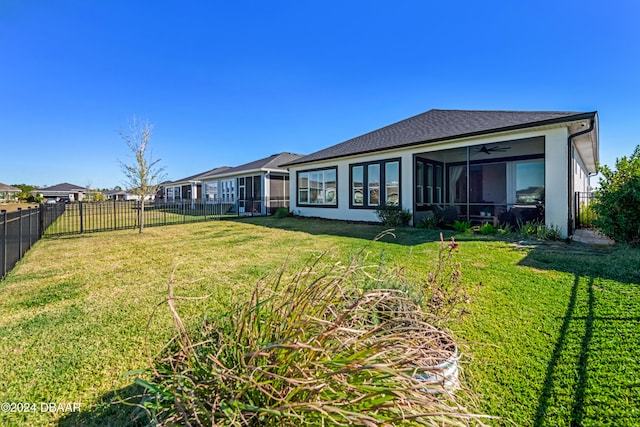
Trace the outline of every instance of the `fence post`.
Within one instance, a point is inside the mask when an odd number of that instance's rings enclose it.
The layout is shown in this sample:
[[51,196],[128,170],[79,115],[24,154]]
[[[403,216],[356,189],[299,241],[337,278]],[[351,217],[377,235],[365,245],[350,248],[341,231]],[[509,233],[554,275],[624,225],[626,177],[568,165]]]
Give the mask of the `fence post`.
[[39,238],[42,238],[44,234],[45,214],[46,210],[43,204],[39,204],[39,213],[40,211],[39,220]]
[[2,263],[2,268],[0,278],[4,277],[6,273],[7,257],[7,210],[1,210],[0,213],[2,214],[3,220],[2,219],[3,225],[2,243],[3,247],[3,256],[1,261]]
[[19,230],[18,234],[19,234],[18,238],[19,246],[19,259],[22,259],[23,251],[23,240],[22,219],[22,208],[17,208],[19,215]]
[[31,248],[32,244],[32,229],[31,225],[32,221],[32,208],[30,205],[28,208],[28,219],[29,217],[28,223],[29,243],[29,248]]
[[113,204],[113,229],[116,230],[117,230],[117,211],[116,200],[117,196],[114,195]]
[[83,202],[81,201],[79,201],[79,210],[80,228],[80,233],[83,233],[84,229],[83,216]]
[[574,208],[575,214],[574,225],[574,229],[579,229],[581,224],[580,217],[580,193],[578,192],[574,192]]

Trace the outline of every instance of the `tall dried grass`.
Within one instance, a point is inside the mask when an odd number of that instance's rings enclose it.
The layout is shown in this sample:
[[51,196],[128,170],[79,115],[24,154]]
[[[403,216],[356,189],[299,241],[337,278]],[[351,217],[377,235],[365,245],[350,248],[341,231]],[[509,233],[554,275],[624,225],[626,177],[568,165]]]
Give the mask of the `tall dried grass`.
[[[444,384],[437,367],[443,361],[457,357],[457,345],[447,332],[432,326],[418,304],[402,290],[380,288],[381,276],[373,277],[356,257],[350,264],[325,264],[322,256],[310,261],[303,270],[291,276],[284,268],[275,277],[257,282],[249,302],[235,304],[228,312],[205,320],[197,332],[189,334],[173,304],[172,283],[169,302],[177,328],[176,337],[161,357],[153,361],[150,381],[136,379],[148,391],[143,404],[154,425],[221,426],[257,425],[272,426],[356,425],[369,426],[410,425],[435,426],[462,426],[481,423],[482,417],[473,414],[461,404],[455,394]],[[377,282],[376,290],[366,286],[373,280]]]

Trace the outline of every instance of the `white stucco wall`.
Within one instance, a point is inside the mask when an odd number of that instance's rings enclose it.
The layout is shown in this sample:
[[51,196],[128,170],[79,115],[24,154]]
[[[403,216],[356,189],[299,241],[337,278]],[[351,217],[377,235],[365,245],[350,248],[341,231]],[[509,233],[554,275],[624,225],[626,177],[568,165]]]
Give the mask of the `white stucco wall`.
[[580,156],[580,154],[578,150],[574,148],[573,150],[574,156],[574,177],[573,181],[574,185],[574,192],[586,192],[590,191],[590,184],[588,171],[583,160]]
[[545,141],[545,224],[548,226],[556,226],[560,228],[562,235],[566,237],[567,233],[568,211],[568,174],[567,170],[568,154],[567,140],[568,138],[568,129],[564,127],[547,131]]

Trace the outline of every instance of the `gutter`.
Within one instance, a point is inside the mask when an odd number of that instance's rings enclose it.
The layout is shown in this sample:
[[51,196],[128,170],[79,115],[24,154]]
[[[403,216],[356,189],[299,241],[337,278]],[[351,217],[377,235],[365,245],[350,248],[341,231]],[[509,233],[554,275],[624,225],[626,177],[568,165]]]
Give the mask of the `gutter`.
[[568,203],[567,236],[573,233],[573,221],[574,219],[572,215],[574,199],[573,194],[574,183],[573,180],[573,159],[572,155],[573,141],[576,137],[592,132],[595,126],[595,120],[593,117],[590,121],[590,126],[586,129],[575,133],[568,136],[567,144],[568,148],[567,170],[568,172],[568,190],[567,201]]

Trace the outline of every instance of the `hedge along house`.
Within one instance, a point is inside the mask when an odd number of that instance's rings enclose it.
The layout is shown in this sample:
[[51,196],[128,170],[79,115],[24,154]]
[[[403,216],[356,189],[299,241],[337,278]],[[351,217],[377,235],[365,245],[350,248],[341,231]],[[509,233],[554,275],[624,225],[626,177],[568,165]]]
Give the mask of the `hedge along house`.
[[207,203],[225,204],[229,206],[229,211],[241,214],[263,214],[271,213],[279,207],[289,207],[289,171],[279,165],[299,159],[302,155],[284,152],[276,154],[216,173],[202,178],[203,191],[201,199]]
[[598,159],[598,113],[556,112],[430,110],[418,115],[300,158],[287,164],[292,176],[290,191],[296,196],[291,208],[301,215],[344,220],[377,221],[375,210],[379,204],[395,205],[412,212],[414,223],[430,211],[453,207],[457,218],[477,222],[497,223],[509,220],[538,220],[559,227],[564,237],[573,233],[574,193],[588,189],[590,174],[595,173]]

